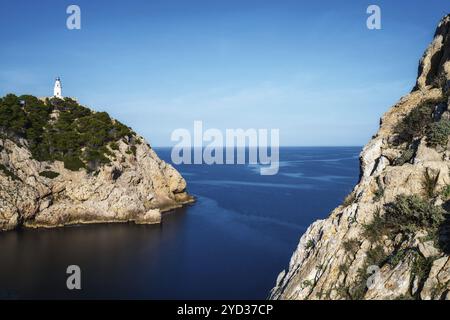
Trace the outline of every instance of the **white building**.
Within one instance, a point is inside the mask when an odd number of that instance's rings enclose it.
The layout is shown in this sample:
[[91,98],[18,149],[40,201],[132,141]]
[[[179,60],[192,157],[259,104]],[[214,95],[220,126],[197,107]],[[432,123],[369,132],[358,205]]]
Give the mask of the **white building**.
[[62,93],[62,88],[61,81],[59,77],[57,77],[54,86],[54,97],[62,99],[63,98]]

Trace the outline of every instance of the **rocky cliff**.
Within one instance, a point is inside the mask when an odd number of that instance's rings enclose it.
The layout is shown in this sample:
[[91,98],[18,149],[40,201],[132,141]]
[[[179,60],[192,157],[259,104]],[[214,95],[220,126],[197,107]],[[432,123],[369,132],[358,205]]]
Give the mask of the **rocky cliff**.
[[97,113],[79,105],[73,100],[48,99],[43,101],[30,96],[19,97],[8,95],[0,100],[0,230],[10,230],[19,226],[32,227],[54,227],[72,224],[110,222],[125,222],[130,221],[141,224],[160,223],[162,212],[192,201],[191,197],[186,193],[186,182],[172,166],[159,159],[157,155],[143,138],[104,113]]
[[450,181],[449,171],[450,163],[450,112],[449,108],[450,74],[450,15],[446,15],[439,24],[434,39],[420,60],[419,72],[416,85],[410,94],[402,98],[382,117],[379,131],[364,148],[360,156],[360,181],[341,206],[335,209],[328,218],[313,223],[301,238],[297,249],[292,256],[288,270],[281,272],[271,293],[271,299],[450,299],[449,217]]

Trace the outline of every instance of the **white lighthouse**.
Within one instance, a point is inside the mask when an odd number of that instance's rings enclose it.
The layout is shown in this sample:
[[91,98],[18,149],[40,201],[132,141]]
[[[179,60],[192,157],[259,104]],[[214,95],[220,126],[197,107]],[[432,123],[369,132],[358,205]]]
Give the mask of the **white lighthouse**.
[[63,98],[62,93],[62,88],[61,81],[59,77],[57,77],[54,86],[54,97],[62,99]]

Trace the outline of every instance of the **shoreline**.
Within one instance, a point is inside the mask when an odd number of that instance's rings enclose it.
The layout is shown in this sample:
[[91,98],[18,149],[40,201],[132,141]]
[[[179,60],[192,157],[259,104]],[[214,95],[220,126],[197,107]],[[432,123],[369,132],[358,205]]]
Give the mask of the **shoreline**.
[[190,195],[186,195],[186,200],[179,202],[160,207],[153,210],[159,210],[160,216],[159,220],[140,221],[136,218],[120,219],[92,219],[88,220],[78,219],[64,223],[53,224],[37,223],[32,220],[23,223],[17,226],[16,228],[8,230],[0,231],[0,233],[15,231],[22,229],[23,230],[55,229],[60,228],[81,226],[101,224],[123,224],[146,225],[155,225],[163,223],[162,217],[166,214],[177,209],[180,209],[196,202],[196,198]]

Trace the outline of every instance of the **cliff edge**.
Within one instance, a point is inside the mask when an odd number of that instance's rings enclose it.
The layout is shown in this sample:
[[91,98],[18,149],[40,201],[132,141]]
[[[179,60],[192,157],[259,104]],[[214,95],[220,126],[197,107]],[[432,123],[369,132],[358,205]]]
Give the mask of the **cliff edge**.
[[450,117],[449,102],[450,80],[450,14],[440,21],[433,40],[420,61],[418,79],[411,93],[402,98],[382,117],[379,131],[364,148],[360,156],[361,179],[352,192],[339,207],[334,210],[328,218],[313,223],[301,238],[297,249],[292,256],[288,270],[281,272],[271,293],[271,299],[450,299],[450,178],[449,174],[450,160]]
[[172,209],[193,201],[186,191],[186,182],[172,166],[159,159],[157,155],[143,138],[104,112],[95,112],[68,98],[64,99],[53,98],[44,100],[31,96],[17,96],[10,94],[0,99],[0,231],[10,230],[20,226],[31,227],[53,227],[73,224],[115,222],[133,222],[141,224],[159,223],[161,219],[161,212]]

